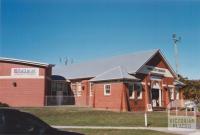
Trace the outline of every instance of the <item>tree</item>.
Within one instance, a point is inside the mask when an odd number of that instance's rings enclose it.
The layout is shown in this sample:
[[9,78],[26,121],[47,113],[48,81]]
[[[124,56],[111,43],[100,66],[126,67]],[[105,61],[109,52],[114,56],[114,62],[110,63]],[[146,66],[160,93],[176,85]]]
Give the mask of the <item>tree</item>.
[[180,81],[182,81],[185,85],[185,87],[183,87],[183,94],[185,98],[185,99],[189,99],[193,101],[197,104],[199,104],[200,102],[200,80],[188,80],[181,77]]

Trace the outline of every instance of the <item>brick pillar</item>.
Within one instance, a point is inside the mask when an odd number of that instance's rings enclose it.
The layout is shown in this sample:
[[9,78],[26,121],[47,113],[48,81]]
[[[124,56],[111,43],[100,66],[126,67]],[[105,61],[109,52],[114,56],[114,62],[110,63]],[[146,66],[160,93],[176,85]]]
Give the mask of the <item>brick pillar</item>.
[[170,101],[170,96],[169,92],[168,83],[166,89],[167,89],[166,94],[166,107],[167,107]]
[[147,106],[149,103],[149,88],[148,84],[150,81],[149,77],[150,79],[150,75],[147,75],[145,79],[145,110],[147,111],[148,110]]
[[120,111],[126,112],[127,110],[128,112],[128,104],[127,93],[127,89],[125,83],[123,83],[123,86],[121,98],[121,106]]
[[183,90],[182,88],[179,88],[179,99],[182,100],[184,99]]

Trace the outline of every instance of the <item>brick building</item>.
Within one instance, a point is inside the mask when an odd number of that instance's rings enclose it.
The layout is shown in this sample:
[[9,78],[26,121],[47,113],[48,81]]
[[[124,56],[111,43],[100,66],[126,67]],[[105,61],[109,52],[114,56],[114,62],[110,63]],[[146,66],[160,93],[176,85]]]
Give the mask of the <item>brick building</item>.
[[16,59],[6,58],[0,58],[0,102],[8,104],[9,106],[18,107],[43,107],[45,104],[45,95],[50,86],[51,78],[52,66],[54,65],[51,65],[44,63],[29,61]]
[[[63,96],[69,96],[73,97],[73,103],[78,106],[88,106],[96,108],[106,109],[120,111],[150,111],[159,108],[166,108],[169,102],[176,99],[182,99],[183,97],[182,92],[180,88],[183,84],[177,80],[177,76],[176,74],[160,50],[152,50],[138,53],[130,54],[103,59],[65,66],[56,66],[53,71],[54,76],[58,77],[52,81],[53,87],[58,86],[58,83],[62,84],[59,94]],[[57,87],[52,90],[58,92]],[[65,79],[59,79],[59,77],[63,78]]]
[[166,108],[169,102],[178,99],[184,99],[180,88],[184,85],[177,80],[176,74],[169,64],[160,50],[152,50],[143,52],[130,54],[103,59],[65,66],[56,65],[53,69],[53,76],[52,73],[52,68],[54,65],[43,63],[24,60],[5,58],[0,58],[0,102],[16,107],[39,107],[57,105],[67,105],[86,106],[90,107],[120,111],[142,111],[149,110],[149,111],[160,108]]

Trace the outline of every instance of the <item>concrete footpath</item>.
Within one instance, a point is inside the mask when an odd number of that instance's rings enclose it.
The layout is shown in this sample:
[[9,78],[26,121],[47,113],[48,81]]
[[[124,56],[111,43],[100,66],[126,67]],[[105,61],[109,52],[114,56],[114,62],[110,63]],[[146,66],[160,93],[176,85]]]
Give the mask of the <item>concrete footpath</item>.
[[150,130],[163,132],[176,134],[183,135],[200,135],[200,131],[199,129],[194,131],[172,131],[167,129],[169,128],[165,127],[121,127],[105,126],[51,126],[58,129],[101,129],[103,130],[108,129],[123,130],[132,130],[130,129],[138,130],[136,129],[145,130]]

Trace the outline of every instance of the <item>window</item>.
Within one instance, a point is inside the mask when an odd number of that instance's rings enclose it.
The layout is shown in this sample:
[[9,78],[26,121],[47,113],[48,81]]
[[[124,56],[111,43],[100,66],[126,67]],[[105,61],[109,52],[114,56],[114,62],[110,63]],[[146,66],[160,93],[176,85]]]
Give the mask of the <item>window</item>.
[[80,82],[75,82],[77,83],[72,83],[71,86],[71,88],[74,94],[74,96],[82,96],[82,83]]
[[134,84],[129,84],[128,88],[129,90],[129,97],[130,99],[134,99],[135,97]]
[[143,85],[139,84],[134,85],[137,86],[135,88],[137,92],[137,99],[142,99],[142,86]]
[[67,82],[65,81],[54,81],[56,80],[52,81],[51,86],[51,94],[52,96],[56,96],[57,95],[57,91],[63,91],[67,96],[68,94]]
[[106,96],[111,95],[111,85],[110,84],[106,84],[105,86],[104,84],[104,95]]
[[76,88],[77,92],[77,96],[81,96],[82,94],[82,85],[79,81],[76,85],[77,89]]
[[174,88],[169,88],[170,90],[170,99],[173,100],[174,100]]
[[90,96],[93,96],[93,92],[94,94],[92,87],[93,87],[93,83],[90,83]]

